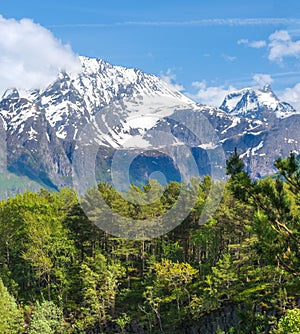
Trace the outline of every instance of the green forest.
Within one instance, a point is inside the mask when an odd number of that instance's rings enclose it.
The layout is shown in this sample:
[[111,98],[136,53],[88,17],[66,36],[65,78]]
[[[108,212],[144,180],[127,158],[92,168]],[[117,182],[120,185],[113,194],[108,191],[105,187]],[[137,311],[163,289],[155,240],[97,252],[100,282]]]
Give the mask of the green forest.
[[[199,333],[205,321],[210,324],[211,333],[258,333],[289,334],[300,333],[300,175],[299,162],[294,154],[276,161],[277,174],[260,180],[252,180],[247,173],[236,151],[227,162],[228,181],[214,182],[209,176],[199,179],[194,179],[188,184],[171,182],[162,189],[154,180],[142,187],[133,186],[130,190],[139,191],[145,198],[152,188],[162,192],[162,196],[150,204],[135,204],[127,201],[109,184],[101,183],[85,195],[84,201],[97,192],[113,210],[122,216],[145,221],[151,217],[159,217],[176,204],[179,194],[195,198],[189,214],[181,224],[168,233],[154,239],[133,240],[116,237],[97,227],[86,215],[74,190],[65,188],[53,193],[43,190],[37,193],[28,192],[0,202],[0,333],[48,334],[53,333]],[[211,186],[224,188],[222,200],[217,209],[205,224],[199,224],[199,219],[205,203],[209,203]],[[93,212],[98,221],[116,219],[99,209]],[[230,309],[233,315],[221,320],[219,314]]]

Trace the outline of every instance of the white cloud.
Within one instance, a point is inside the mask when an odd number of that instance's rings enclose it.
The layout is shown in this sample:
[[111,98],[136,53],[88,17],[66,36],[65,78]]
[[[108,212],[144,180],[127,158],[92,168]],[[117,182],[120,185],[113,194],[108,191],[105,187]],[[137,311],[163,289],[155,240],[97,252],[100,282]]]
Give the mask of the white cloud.
[[296,57],[296,58],[300,57],[300,40],[294,41],[287,30],[279,30],[272,33],[269,37],[268,43],[263,40],[250,41],[247,39],[241,39],[236,42],[240,45],[244,45],[248,47],[259,49],[259,48],[268,47],[269,54],[268,55],[269,60],[281,63],[285,57]]
[[238,46],[239,45],[242,44],[246,44],[246,46],[249,42],[249,40],[247,39],[241,39],[237,41]]
[[262,40],[257,40],[259,41],[253,41],[249,43],[249,46],[253,48],[262,48],[266,46],[266,41]]
[[256,73],[258,74],[254,74],[252,78],[257,85],[261,87],[271,84],[274,81],[272,77],[268,74],[262,74]]
[[222,58],[229,62],[232,62],[236,60],[238,58],[236,56],[232,56],[224,54],[222,54]]
[[290,103],[296,110],[300,111],[300,83],[297,83],[294,87],[290,88],[286,88],[279,96],[280,100],[286,102]]
[[131,21],[115,22],[107,24],[105,23],[86,23],[72,24],[52,25],[52,27],[75,28],[101,28],[114,27],[135,26],[154,26],[163,27],[192,26],[253,26],[294,25],[300,25],[300,19],[290,18],[228,18],[226,19],[202,19],[198,20],[178,21]]
[[215,107],[219,107],[222,103],[226,95],[236,90],[236,88],[232,86],[230,86],[227,88],[223,86],[212,86],[208,87],[205,81],[200,81],[202,82],[196,81],[198,82],[193,82],[192,85],[198,89],[197,93],[191,96],[193,98],[200,103],[211,106]]
[[80,63],[78,57],[74,55],[71,49],[68,45],[64,45],[52,35],[50,31],[29,19],[23,19],[19,21],[12,19],[5,19],[0,14],[0,93],[7,89],[15,87],[21,89],[43,88],[49,84],[54,80],[59,70],[76,71],[80,71]]
[[254,41],[250,41],[247,39],[241,39],[236,43],[240,44],[244,44],[244,45],[249,47],[258,49],[261,48],[265,47],[267,45],[266,42],[267,41],[261,40]]
[[269,36],[270,43],[269,44],[269,54],[268,58],[272,61],[282,62],[284,57],[299,57],[300,55],[300,41],[292,41],[292,39],[288,31],[284,30],[280,30],[275,32]]
[[186,90],[185,89],[182,85],[176,83],[176,74],[173,73],[172,69],[168,69],[166,73],[161,73],[160,76],[161,80],[168,84],[173,90],[182,91]]

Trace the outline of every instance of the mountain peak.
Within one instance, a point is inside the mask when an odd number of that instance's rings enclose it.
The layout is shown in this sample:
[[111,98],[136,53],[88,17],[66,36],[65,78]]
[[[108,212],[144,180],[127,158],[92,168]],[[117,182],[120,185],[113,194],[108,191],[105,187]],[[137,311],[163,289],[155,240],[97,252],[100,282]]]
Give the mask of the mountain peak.
[[295,109],[289,104],[285,102],[281,102],[275,94],[272,89],[270,85],[266,85],[262,88],[247,88],[233,92],[227,95],[224,100],[220,107],[220,109],[232,115],[245,117],[255,119],[264,120],[267,115],[274,115],[278,118],[283,118],[291,116],[293,114],[297,113]]
[[81,127],[91,121],[97,113],[104,113],[103,109],[112,103],[128,100],[133,101],[138,104],[142,99],[153,98],[159,99],[164,98],[173,99],[185,105],[190,104],[195,104],[194,102],[154,75],[145,73],[138,69],[112,65],[102,59],[79,56],[82,67],[81,72],[61,72],[53,83],[44,90],[22,93],[26,98],[38,105],[40,109],[44,111],[47,119],[56,132],[57,136],[62,139],[73,140]]
[[272,89],[270,84],[266,84],[266,86],[265,84],[261,90],[264,92],[270,92],[274,94],[273,90]]
[[104,70],[112,67],[112,65],[104,60],[100,58],[93,58],[82,56],[80,56],[79,59],[81,63],[82,68],[82,72],[87,74],[91,74],[104,71]]
[[18,90],[15,88],[11,88],[13,89],[7,89],[4,94],[3,93],[2,99],[19,99],[20,97]]

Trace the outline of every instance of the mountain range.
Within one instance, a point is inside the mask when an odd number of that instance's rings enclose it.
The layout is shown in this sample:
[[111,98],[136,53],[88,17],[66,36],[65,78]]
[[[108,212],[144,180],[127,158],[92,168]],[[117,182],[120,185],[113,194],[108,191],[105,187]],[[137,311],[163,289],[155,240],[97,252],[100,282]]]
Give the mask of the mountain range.
[[44,187],[51,189],[58,189],[64,186],[79,186],[83,192],[96,181],[106,181],[115,183],[122,191],[132,182],[139,183],[151,178],[157,178],[162,183],[172,180],[188,179],[193,176],[209,174],[216,178],[225,178],[225,159],[237,148],[252,178],[260,178],[275,172],[274,165],[275,158],[288,156],[291,151],[300,152],[299,127],[300,113],[289,104],[279,100],[270,87],[256,88],[247,88],[228,94],[219,108],[198,104],[156,76],[144,73],[140,70],[114,66],[100,59],[80,57],[82,68],[81,74],[60,72],[55,81],[46,88],[38,90],[22,91],[13,88],[6,91],[0,100],[0,118],[1,196],[7,196],[27,188],[35,190]]

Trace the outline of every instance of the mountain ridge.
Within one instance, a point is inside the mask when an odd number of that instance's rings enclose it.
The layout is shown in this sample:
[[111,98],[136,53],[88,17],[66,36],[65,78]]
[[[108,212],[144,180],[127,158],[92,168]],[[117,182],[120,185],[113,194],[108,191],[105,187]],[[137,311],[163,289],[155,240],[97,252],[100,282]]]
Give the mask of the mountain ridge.
[[272,90],[270,85],[266,85],[262,88],[245,88],[228,94],[224,99],[220,107],[219,108],[224,111],[232,115],[259,119],[263,120],[266,113],[274,113],[276,118],[283,118],[291,116],[300,113],[295,110],[293,106],[286,102],[281,102]]
[[[119,150],[142,152],[164,150],[164,152],[178,157],[179,147],[183,144],[191,150],[200,170],[204,172],[209,172],[212,162],[207,160],[212,150],[223,149],[226,158],[237,146],[252,177],[261,177],[274,172],[274,160],[280,156],[286,156],[291,151],[300,152],[298,129],[300,115],[291,105],[280,101],[269,86],[259,89],[249,88],[228,94],[219,109],[198,104],[152,74],[146,74],[139,70],[114,66],[100,59],[80,57],[83,69],[81,74],[61,72],[55,81],[43,90],[19,91],[15,89],[7,90],[0,101],[0,115],[3,119],[6,134],[7,164],[8,168],[16,173],[36,178],[54,188],[72,184],[72,172],[74,168],[74,158],[85,154],[86,164],[92,169],[96,167],[109,169],[115,153]],[[94,157],[88,150],[97,146],[99,151]],[[217,158],[215,163],[220,170],[220,162]],[[160,156],[156,154],[156,164]],[[200,166],[207,163],[210,167]],[[79,169],[84,169],[84,162]]]

